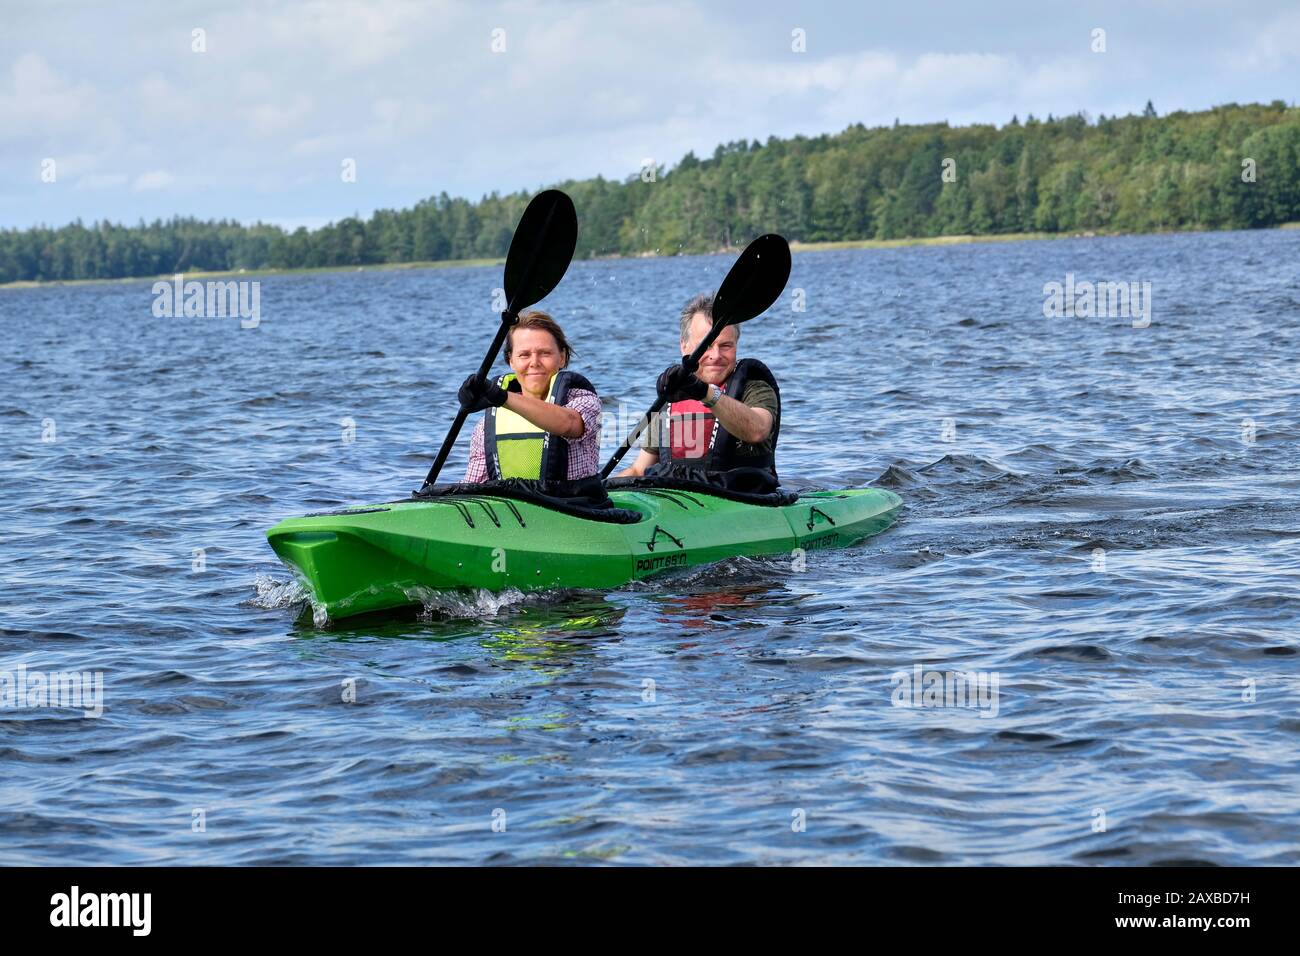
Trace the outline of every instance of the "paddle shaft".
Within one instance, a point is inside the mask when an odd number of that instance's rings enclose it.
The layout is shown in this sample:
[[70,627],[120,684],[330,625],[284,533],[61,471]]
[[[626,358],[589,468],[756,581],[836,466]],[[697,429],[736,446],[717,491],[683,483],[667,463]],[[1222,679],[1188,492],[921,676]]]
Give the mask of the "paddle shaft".
[[[667,403],[667,396],[660,395],[645,415],[637,422],[632,431],[601,471],[600,476],[602,480],[608,477],[618,463],[630,449],[652,419]],[[706,336],[691,354],[682,359],[682,367],[693,374],[698,368],[700,359],[711,346],[729,322],[723,317],[716,321]]]

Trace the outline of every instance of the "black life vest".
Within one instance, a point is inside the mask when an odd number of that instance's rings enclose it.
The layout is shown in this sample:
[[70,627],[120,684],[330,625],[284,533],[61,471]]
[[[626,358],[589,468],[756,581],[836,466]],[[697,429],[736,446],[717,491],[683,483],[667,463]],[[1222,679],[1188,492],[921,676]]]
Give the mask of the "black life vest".
[[690,400],[669,403],[661,413],[658,440],[659,465],[684,461],[709,471],[724,471],[739,467],[755,467],[768,470],[775,474],[775,451],[780,425],[780,392],[776,379],[764,363],[755,359],[740,359],[722,387],[723,393],[739,401],[749,381],[758,380],[767,383],[776,394],[778,410],[770,436],[772,449],[761,454],[737,455],[741,442],[724,428],[710,409],[701,402]]
[[[537,479],[544,481],[566,481],[568,477],[569,440],[545,431],[504,406],[488,408],[484,424],[484,449],[488,480],[498,480],[510,478]],[[575,372],[560,370],[551,380],[547,401],[564,406],[571,389],[597,391],[586,378]],[[514,374],[510,373],[498,379],[498,385],[508,391],[521,392],[521,387]]]

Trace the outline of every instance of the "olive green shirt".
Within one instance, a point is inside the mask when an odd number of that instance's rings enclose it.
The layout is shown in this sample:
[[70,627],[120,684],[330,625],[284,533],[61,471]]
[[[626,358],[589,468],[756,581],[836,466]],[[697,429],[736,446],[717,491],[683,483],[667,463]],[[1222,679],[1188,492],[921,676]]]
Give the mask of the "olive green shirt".
[[766,409],[772,415],[772,430],[762,443],[752,444],[737,441],[736,452],[737,457],[755,456],[771,452],[773,448],[773,436],[779,422],[779,405],[777,395],[770,385],[762,381],[755,380],[748,383],[740,399],[742,403],[752,408]]

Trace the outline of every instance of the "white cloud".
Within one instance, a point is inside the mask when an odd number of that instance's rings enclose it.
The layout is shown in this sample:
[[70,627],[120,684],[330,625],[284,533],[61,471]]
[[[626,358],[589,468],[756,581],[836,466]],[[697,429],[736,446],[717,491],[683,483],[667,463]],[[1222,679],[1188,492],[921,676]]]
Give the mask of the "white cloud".
[[236,104],[237,111],[246,118],[247,124],[253,134],[259,137],[271,137],[284,136],[310,127],[314,111],[312,96],[302,92],[295,92],[291,96],[275,101],[268,100],[257,103],[244,103]]
[[1023,74],[1024,68],[1016,57],[984,53],[970,53],[952,54],[928,53],[919,57],[901,73],[898,82],[900,95],[906,101],[921,103],[942,103],[960,99],[965,101],[998,98],[1004,95],[1009,85],[1017,85],[1017,77]]
[[55,70],[40,53],[28,52],[19,56],[10,67],[8,81],[0,87],[0,142],[18,142],[37,139],[49,140],[62,134],[89,132],[92,136],[101,137],[112,132],[111,111],[105,109],[94,87],[88,82],[73,82]]
[[[1230,67],[1243,71],[1266,72],[1276,71],[1300,59],[1300,10],[1290,10],[1263,24],[1252,42],[1244,49],[1230,50],[1225,59]],[[1290,90],[1293,99],[1296,91]]]
[[308,0],[269,8],[259,7],[224,14],[217,19],[217,26],[231,28],[217,34],[247,47],[251,39],[265,39],[274,50],[307,51],[318,66],[326,64],[334,71],[378,67],[408,51],[419,41],[420,27],[437,20],[449,18],[453,11],[450,3],[406,0]]
[[76,178],[74,188],[80,190],[113,190],[120,189],[126,185],[129,177],[121,173],[89,173]]
[[132,184],[132,190],[138,192],[165,189],[172,185],[175,181],[175,177],[169,172],[165,170],[152,170],[136,177]]

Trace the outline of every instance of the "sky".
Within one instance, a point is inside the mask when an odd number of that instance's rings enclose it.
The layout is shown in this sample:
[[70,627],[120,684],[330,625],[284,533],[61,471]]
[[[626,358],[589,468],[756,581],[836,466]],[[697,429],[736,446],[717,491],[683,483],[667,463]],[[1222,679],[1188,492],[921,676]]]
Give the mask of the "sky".
[[721,142],[839,132],[853,123],[1006,123],[1013,115],[1136,114],[1150,98],[1160,114],[1233,102],[1295,101],[1300,87],[1300,3],[1264,0],[1124,2],[838,2],[804,4],[732,0],[445,2],[441,0],[123,0],[113,3],[54,0],[0,0],[0,229],[107,219],[129,223],[177,214],[312,227],[379,208],[403,208],[440,192],[476,199],[490,192],[532,191],[564,179],[633,175],[647,160],[674,166],[689,150],[705,157]]

